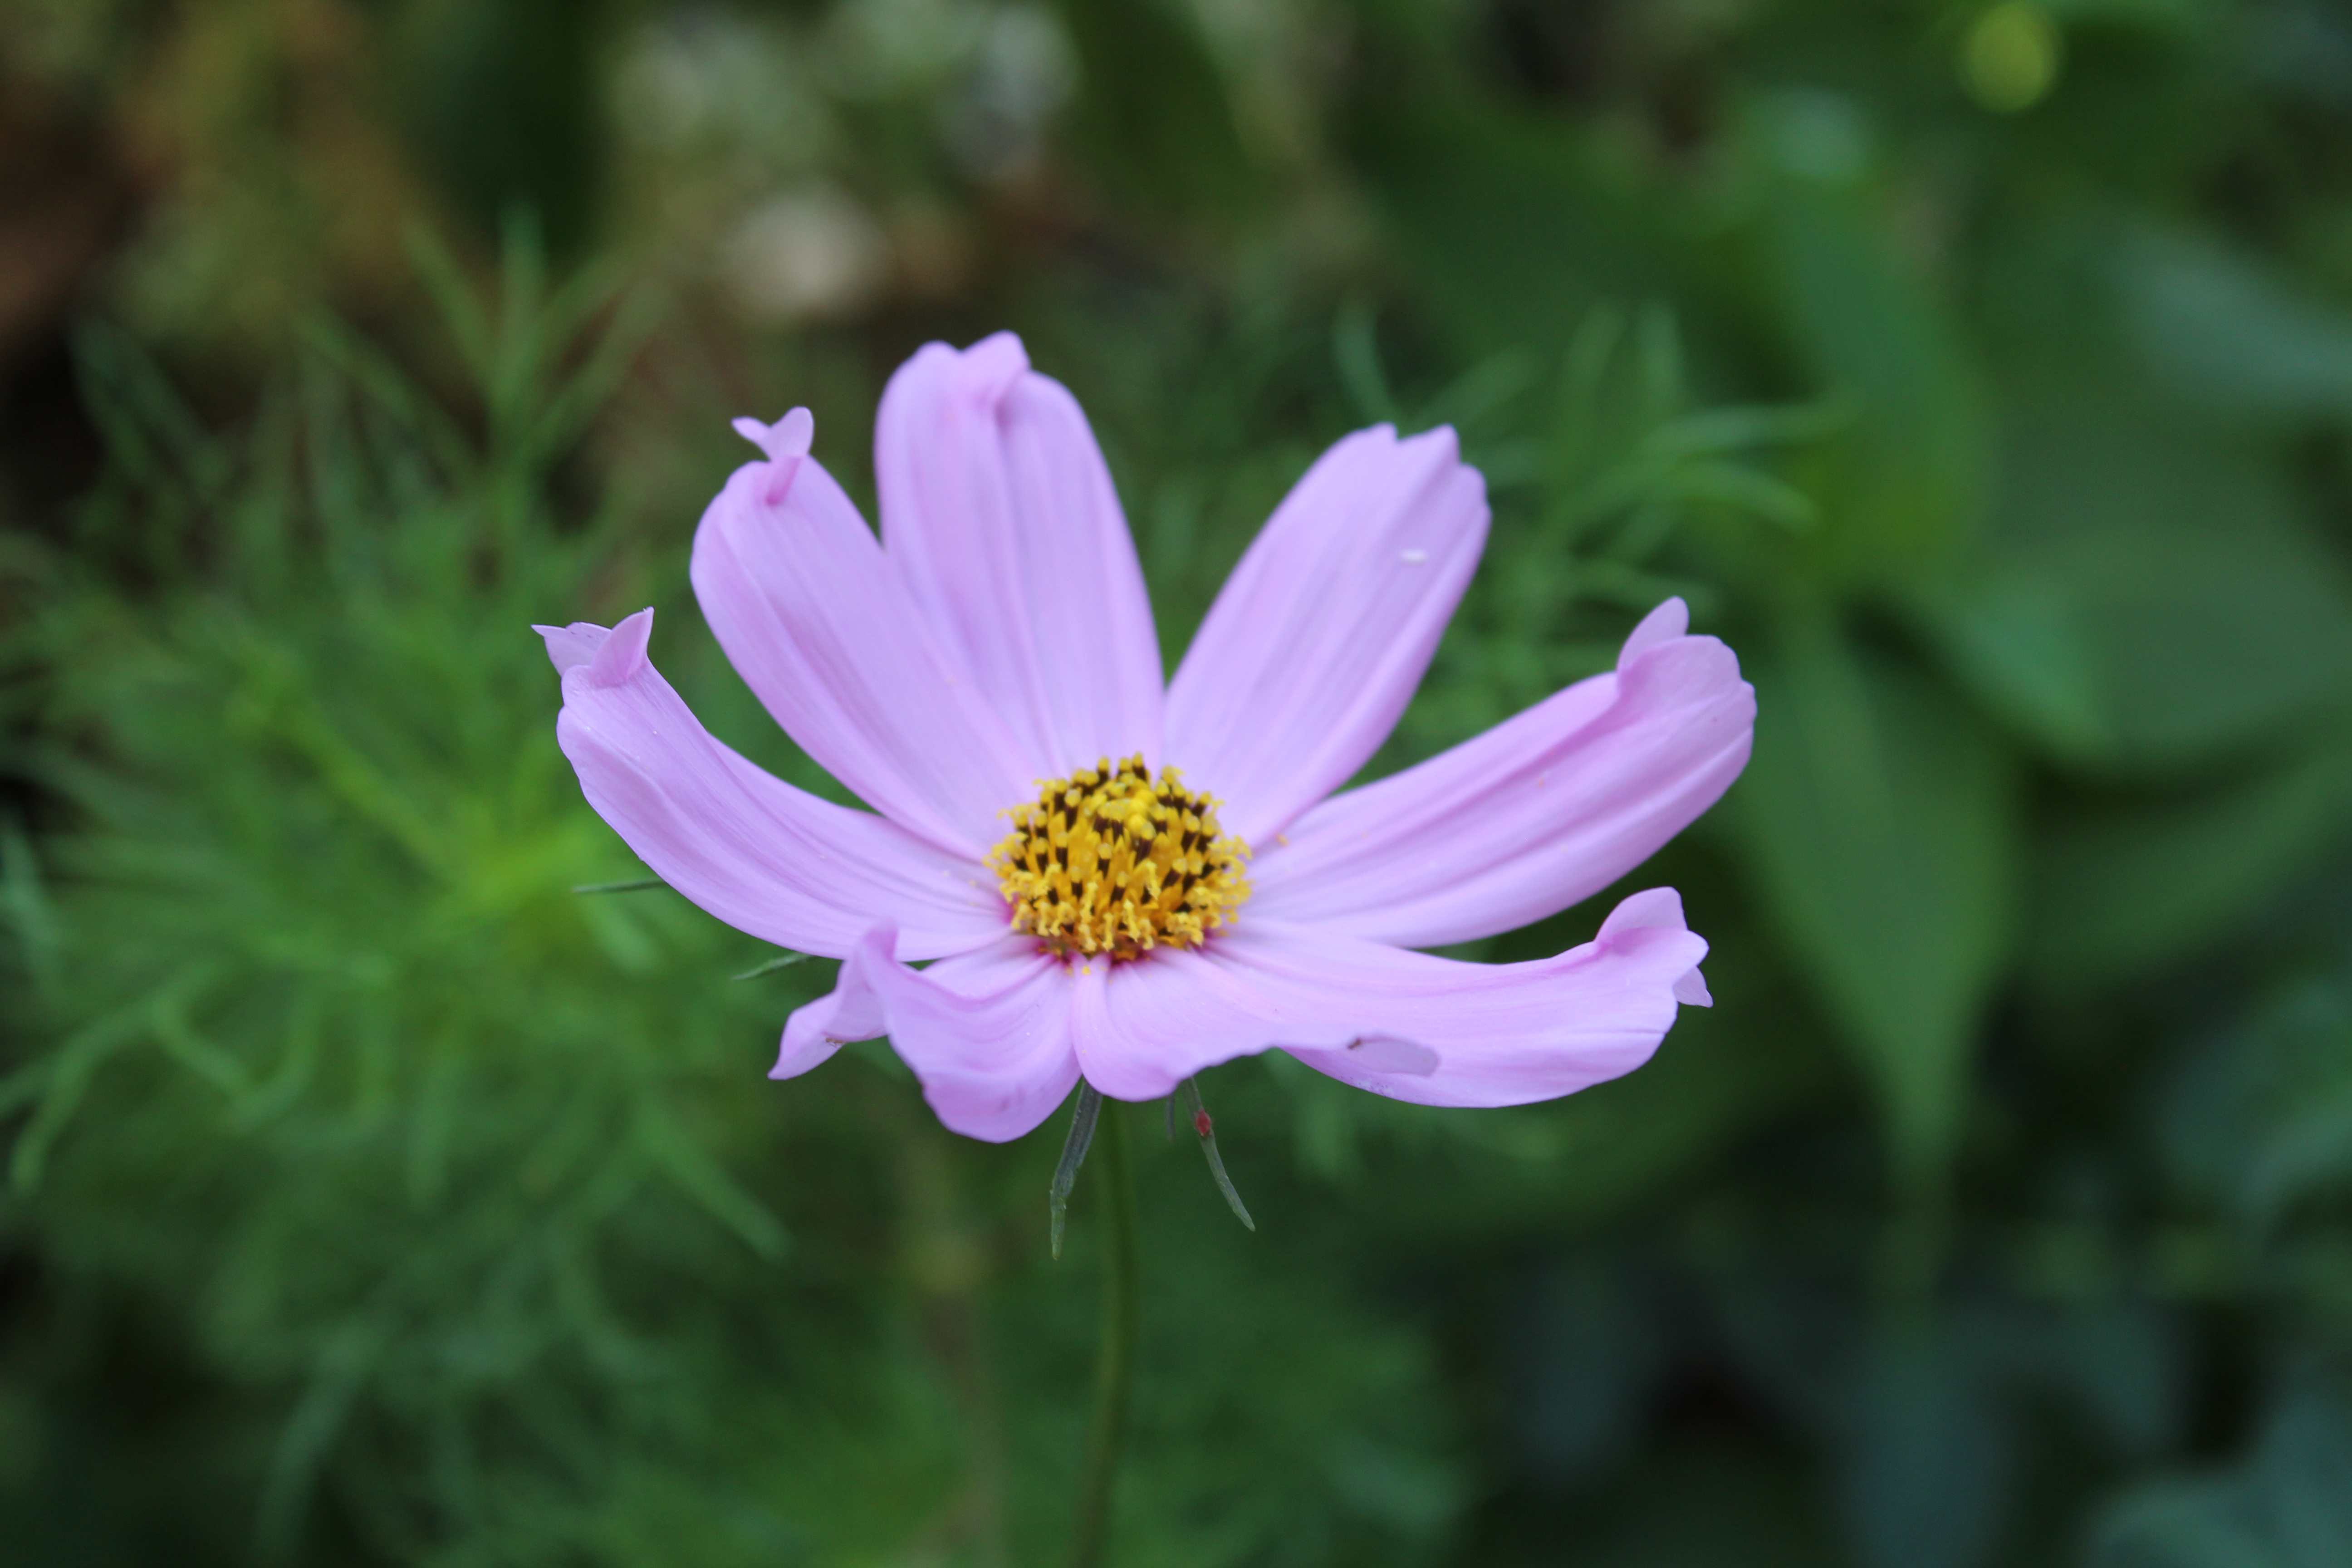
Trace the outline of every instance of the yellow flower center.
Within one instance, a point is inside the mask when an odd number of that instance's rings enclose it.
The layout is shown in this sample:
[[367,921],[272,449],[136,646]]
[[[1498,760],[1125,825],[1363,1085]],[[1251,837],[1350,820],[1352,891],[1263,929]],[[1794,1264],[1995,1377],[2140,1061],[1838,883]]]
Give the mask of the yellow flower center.
[[991,853],[1003,896],[1014,905],[1013,924],[1062,955],[1108,953],[1115,960],[1130,959],[1157,946],[1198,947],[1211,929],[1228,923],[1250,890],[1243,872],[1248,847],[1221,830],[1211,797],[1187,792],[1172,767],[1153,774],[1139,754],[1114,765],[1108,760],[1044,786],[1037,800],[1010,812],[1015,830]]

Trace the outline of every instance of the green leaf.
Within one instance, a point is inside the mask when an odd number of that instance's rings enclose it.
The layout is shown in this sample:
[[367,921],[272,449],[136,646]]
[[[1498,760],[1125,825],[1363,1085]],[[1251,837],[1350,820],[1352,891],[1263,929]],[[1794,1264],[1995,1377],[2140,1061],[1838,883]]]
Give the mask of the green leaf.
[[633,1126],[635,1143],[656,1167],[709,1215],[730,1230],[763,1260],[772,1261],[785,1253],[790,1237],[782,1222],[732,1177],[707,1146],[689,1134],[664,1107],[649,1103],[641,1108]]
[[2258,1494],[2288,1561],[2301,1568],[2318,1568],[2352,1562],[2352,1422],[2342,1404],[2307,1386],[2288,1396],[2263,1441],[2258,1460]]
[[1904,240],[1896,195],[1870,178],[1868,130],[1845,99],[1810,91],[1785,95],[1765,107],[1757,133],[1779,176],[1769,184],[1766,242],[1780,312],[1794,351],[1823,388],[1850,397],[1856,415],[1797,470],[1820,502],[1824,524],[1811,540],[1810,558],[1826,580],[1852,584],[1926,581],[1960,557],[1978,528],[1989,486],[1991,444],[1983,388],[1955,315],[1917,266]]
[[2352,1425],[2341,1402],[2306,1381],[2294,1386],[2272,1412],[2251,1460],[2232,1472],[2215,1477],[2164,1479],[2138,1487],[2110,1505],[2097,1526],[2093,1560],[2097,1568],[2330,1568],[2352,1560]]
[[1927,627],[1969,687],[2054,758],[2077,768],[2112,773],[2156,772],[2204,763],[2270,739],[2319,710],[2352,702],[2352,580],[2304,526],[2273,451],[2135,405],[2091,411],[2053,397],[2018,409],[2005,447],[2003,487],[1991,563],[1973,579],[1927,598]]
[[2352,835],[2345,804],[2352,799],[2352,732],[2339,732],[2281,764],[2192,793],[2121,800],[2098,795],[2053,814],[2039,832],[2032,874],[2031,971],[2041,984],[2061,989],[2089,988],[2141,974],[2210,943],[2258,913],[2277,890]]
[[2002,1523],[2012,1459],[2010,1433],[1970,1344],[1939,1321],[1882,1327],[1864,1359],[1846,1424],[1847,1440],[1841,1466],[1843,1497],[1862,1562],[1871,1568],[1978,1568],[1989,1562]]
[[2160,1125],[2170,1176],[2183,1190],[2238,1215],[2249,1241],[2259,1245],[2303,1211],[2321,1215],[2352,1191],[2352,963],[2338,953],[2315,968],[2297,964],[2237,1014],[2210,1028],[2203,1043],[2179,1067],[2166,1095]]
[[1602,298],[1652,295],[1668,284],[1664,271],[1686,257],[1664,239],[1659,209],[1617,181],[1560,121],[1504,111],[1485,97],[1449,99],[1433,88],[1424,61],[1391,63],[1403,83],[1359,129],[1368,174],[1400,253],[1420,284],[1415,294],[1450,336],[1473,355],[1530,348],[1546,356],[1563,350]]
[[2239,1513],[2237,1488],[2222,1482],[2159,1482],[2142,1487],[2107,1511],[2101,1524],[2092,1559],[2098,1568],[2293,1568]]
[[2209,408],[2235,409],[2257,415],[2352,416],[2352,315],[2297,291],[2258,259],[2197,234],[2151,229],[2131,235],[2116,252],[2116,276],[2126,327],[2146,360],[2179,393]]
[[1084,132],[1082,142],[1111,193],[1174,210],[1229,208],[1246,197],[1257,182],[1257,169],[1239,134],[1231,97],[1191,8],[1157,0],[1129,0],[1115,5],[1095,0],[1064,0],[1059,9],[1078,55],[1080,87],[1075,115]]
[[1823,1000],[1858,1065],[1880,1094],[1897,1178],[1914,1186],[1937,1181],[1957,1143],[1979,1015],[2011,941],[2018,833],[2014,766],[2000,742],[1948,692],[1903,663],[1853,647],[1817,612],[1793,611],[1754,674],[1761,713],[1753,761],[1733,796],[1748,857],[1768,914]]
[[750,969],[735,973],[731,978],[740,981],[758,979],[808,961],[814,955],[804,952],[786,951],[771,957]]

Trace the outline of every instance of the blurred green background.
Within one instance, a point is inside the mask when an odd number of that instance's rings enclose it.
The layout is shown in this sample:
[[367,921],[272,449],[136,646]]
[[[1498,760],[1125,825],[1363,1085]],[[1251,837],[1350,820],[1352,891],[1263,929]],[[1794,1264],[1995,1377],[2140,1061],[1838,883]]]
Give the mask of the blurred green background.
[[[742,448],[725,417],[814,406],[821,457],[864,499],[880,384],[917,343],[1013,327],[1094,417],[1139,541],[1171,662],[1268,507],[1324,443],[1374,419],[1456,424],[1496,507],[1486,563],[1381,771],[1430,753],[1608,661],[1638,612],[1674,592],[1740,651],[1762,705],[1754,763],[1723,805],[1627,885],[1682,888],[1717,996],[1631,1079],[1525,1110],[1451,1113],[1386,1104],[1269,1057],[1203,1081],[1257,1235],[1233,1225],[1192,1149],[1139,1107],[1147,1298],[1135,1442],[1118,1502],[1120,1563],[2338,1567],[2352,1552],[2352,16],[2315,0],[1824,4],[1822,0],[12,0],[0,16],[0,1556],[11,1563],[1032,1564],[1057,1557],[1076,1470],[1097,1301],[1091,1188],[1081,1182],[1066,1261],[1046,1258],[1044,1195],[1061,1123],[1004,1148],[947,1135],[878,1047],[785,1086],[763,1079],[785,1012],[830,983],[822,963],[738,983],[766,953],[666,892],[572,894],[642,870],[583,803],[553,741],[556,682],[526,625],[663,607],[654,655],[719,732],[805,784],[820,784],[720,660],[683,584],[692,523]],[[1591,935],[1608,896],[1472,954],[1546,954]]]

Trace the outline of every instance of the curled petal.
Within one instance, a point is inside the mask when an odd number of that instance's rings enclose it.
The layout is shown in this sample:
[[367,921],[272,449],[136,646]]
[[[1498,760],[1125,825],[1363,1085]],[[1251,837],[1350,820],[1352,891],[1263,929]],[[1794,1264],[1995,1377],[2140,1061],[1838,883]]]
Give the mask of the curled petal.
[[886,554],[937,635],[1012,732],[1035,778],[1060,777],[1101,758],[1141,753],[1155,766],[1160,760],[1163,676],[1148,595],[1120,504],[1094,436],[1076,400],[1057,383],[1031,371],[1018,338],[1001,332],[960,353],[941,342],[926,345],[890,379],[877,416],[876,462]]
[[564,702],[556,733],[592,806],[667,884],[726,923],[780,946],[831,956],[844,954],[878,920],[894,915],[904,926],[903,942],[910,956],[928,957],[971,950],[1001,937],[1006,919],[991,875],[971,860],[944,852],[881,817],[819,800],[765,773],[710,736],[646,656],[653,612],[629,616],[610,631],[588,624],[539,628],[562,677]]
[[787,1023],[773,1078],[788,1078],[808,1070],[848,1041],[888,1035],[893,1047],[921,1082],[927,1101],[949,1129],[980,1140],[1006,1142],[1034,1129],[1066,1098],[1079,1074],[1070,1038],[1069,977],[1061,963],[1040,952],[1033,940],[1012,937],[916,971],[897,959],[898,936],[887,922],[866,933],[844,963],[834,992],[796,1010]]
[[1444,427],[1402,440],[1386,425],[1344,437],[1318,459],[1276,510],[1220,593],[1169,689],[1167,753],[1192,784],[1218,796],[1226,828],[1261,848],[1302,811],[1347,781],[1387,737],[1417,686],[1478,560],[1489,521],[1483,479],[1459,462],[1454,433]]
[[1003,833],[1002,811],[1034,793],[1034,774],[969,674],[935,645],[921,614],[851,502],[820,464],[790,449],[807,431],[780,424],[772,435],[778,457],[741,467],[704,514],[694,544],[690,577],[705,615],[729,658],[772,716],[817,763],[884,816],[940,846],[979,858]]
[[1245,921],[1198,951],[1162,951],[1132,963],[1079,968],[1074,1013],[1076,1052],[1086,1078],[1108,1095],[1134,1100],[1164,1095],[1186,1077],[1220,1061],[1276,1047],[1340,1080],[1400,1100],[1441,1106],[1502,1106],[1555,1098],[1629,1071],[1647,1059],[1671,1025],[1706,944],[1684,926],[1679,900],[1672,889],[1653,889],[1624,900],[1591,942],[1550,959],[1504,965],[1465,963],[1322,931]]
[[1640,864],[1714,803],[1742,770],[1750,752],[1756,700],[1730,649],[1716,638],[1685,635],[1686,612],[1678,598],[1653,612],[1629,638],[1615,671],[1580,682],[1431,761],[1322,803],[1291,826],[1285,844],[1258,847],[1252,915],[1406,945],[1433,946],[1488,935],[1538,921],[1601,890]]

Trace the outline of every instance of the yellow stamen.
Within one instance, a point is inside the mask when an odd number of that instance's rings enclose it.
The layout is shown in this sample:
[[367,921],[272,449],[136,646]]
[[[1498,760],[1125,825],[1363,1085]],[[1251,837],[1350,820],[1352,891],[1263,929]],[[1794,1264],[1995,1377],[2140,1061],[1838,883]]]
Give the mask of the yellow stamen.
[[1115,765],[1105,758],[1097,766],[1045,784],[1037,800],[1010,812],[1015,830],[991,853],[1003,896],[1014,905],[1013,925],[1063,955],[1104,953],[1124,961],[1159,946],[1196,947],[1210,930],[1227,924],[1250,890],[1244,874],[1248,847],[1221,831],[1212,798],[1186,791],[1176,770],[1164,767],[1155,777],[1139,754]]

